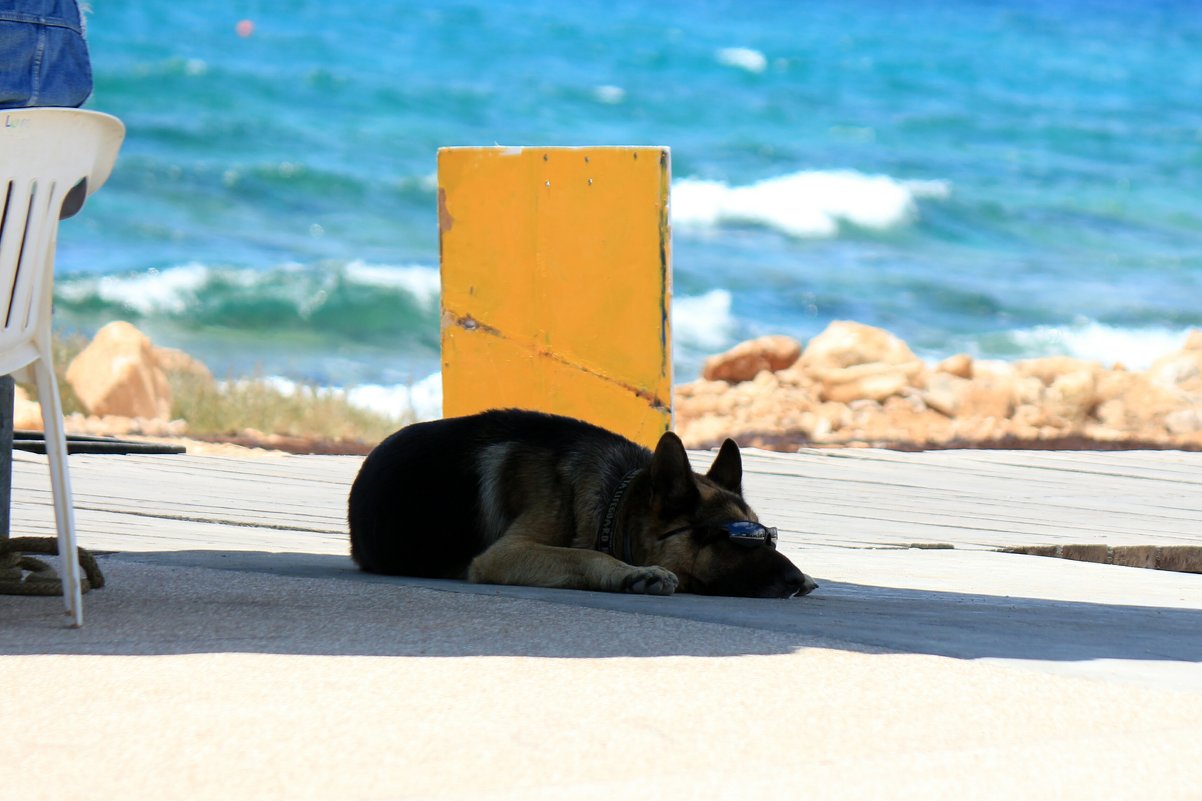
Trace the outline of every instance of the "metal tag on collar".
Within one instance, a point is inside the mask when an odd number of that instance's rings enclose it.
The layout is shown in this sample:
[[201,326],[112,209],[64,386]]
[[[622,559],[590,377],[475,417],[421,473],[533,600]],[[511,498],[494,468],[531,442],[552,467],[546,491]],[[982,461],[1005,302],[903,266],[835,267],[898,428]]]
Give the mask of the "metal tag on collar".
[[744,545],[756,545],[760,544],[771,545],[777,541],[778,537],[777,529],[773,527],[768,527],[754,521],[737,521],[726,523],[721,526],[727,533],[732,541]]

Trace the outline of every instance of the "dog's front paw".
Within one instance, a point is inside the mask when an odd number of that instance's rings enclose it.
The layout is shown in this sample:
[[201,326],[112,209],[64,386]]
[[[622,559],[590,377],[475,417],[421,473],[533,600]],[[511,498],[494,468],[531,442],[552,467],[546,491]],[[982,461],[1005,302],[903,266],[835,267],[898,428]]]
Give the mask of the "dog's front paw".
[[622,586],[622,592],[657,595],[670,595],[675,591],[679,583],[677,576],[670,571],[658,566],[647,566],[632,569],[623,581]]

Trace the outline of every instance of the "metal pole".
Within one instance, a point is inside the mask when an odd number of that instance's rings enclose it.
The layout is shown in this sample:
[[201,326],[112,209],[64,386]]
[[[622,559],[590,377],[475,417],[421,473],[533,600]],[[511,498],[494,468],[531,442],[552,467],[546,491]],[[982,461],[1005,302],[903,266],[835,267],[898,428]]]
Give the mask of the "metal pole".
[[14,380],[11,375],[0,376],[0,539],[7,539],[10,534],[11,487],[14,431]]

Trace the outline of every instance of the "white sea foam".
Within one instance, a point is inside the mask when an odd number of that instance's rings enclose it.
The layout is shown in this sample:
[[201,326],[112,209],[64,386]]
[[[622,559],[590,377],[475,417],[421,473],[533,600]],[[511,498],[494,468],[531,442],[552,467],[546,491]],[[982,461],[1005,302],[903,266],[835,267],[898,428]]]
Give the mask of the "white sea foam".
[[440,373],[435,373],[411,385],[390,386],[372,385],[365,385],[352,388],[346,393],[348,402],[358,407],[393,416],[411,415],[418,421],[436,419],[442,416],[442,378]]
[[[72,275],[61,278],[55,285],[56,295],[66,301],[81,303],[94,299],[125,307],[142,315],[182,315],[195,305],[207,286],[214,281],[238,287],[251,294],[261,291],[275,295],[283,285],[296,291],[317,288],[316,294],[308,293],[299,301],[301,312],[312,311],[309,307],[324,301],[328,292],[327,282],[329,275],[323,270],[294,263],[285,263],[267,271],[189,263],[178,266],[117,275]],[[422,265],[394,265],[372,264],[357,260],[346,264],[343,273],[350,282],[365,286],[401,291],[411,295],[426,311],[437,305],[440,292],[439,268]]]
[[438,301],[441,286],[439,268],[420,265],[395,266],[391,265],[374,265],[357,260],[345,265],[345,275],[354,282],[365,285],[393,289],[400,289],[414,296],[421,305],[427,309],[432,308]]
[[917,198],[946,199],[951,195],[951,183],[944,180],[905,180],[900,183]]
[[699,296],[679,296],[672,300],[672,333],[674,344],[683,349],[713,351],[726,346],[736,326],[736,321],[732,312],[732,297],[729,291],[722,289],[715,289]]
[[761,73],[766,69],[767,59],[763,53],[755,49],[743,47],[731,47],[721,49],[716,52],[717,59],[721,64],[745,70],[754,73]]
[[1108,366],[1117,362],[1132,370],[1144,370],[1159,357],[1177,351],[1184,345],[1187,330],[1162,327],[1132,328],[1115,327],[1084,319],[1071,325],[1063,326],[1042,326],[1010,332],[1009,338],[1024,351],[1024,358],[1051,355],[1067,355],[1077,358],[1101,363]]
[[160,270],[153,269],[138,273],[60,280],[56,285],[56,292],[65,299],[81,302],[93,297],[115,304],[120,304],[143,314],[160,313],[177,314],[184,311],[209,278],[209,268],[198,262]]
[[[315,390],[319,397],[341,397],[355,407],[389,416],[411,418],[418,421],[436,419],[442,416],[442,382],[440,373],[434,373],[411,385],[359,385],[348,389],[340,387],[320,387]],[[279,376],[268,376],[254,381],[265,383],[285,395],[296,394],[304,385],[291,379]],[[239,379],[231,382],[235,386],[249,384],[251,379]]]
[[917,198],[945,198],[951,193],[950,185],[943,181],[900,181],[885,175],[870,175],[848,171],[804,171],[768,179],[744,186],[732,186],[720,181],[686,178],[674,183],[671,204],[672,223],[685,227],[715,227],[724,224],[753,224],[766,226],[791,236],[802,238],[821,238],[837,236],[841,222],[869,229],[885,230],[909,223],[918,215]]
[[626,93],[624,89],[618,86],[612,85],[602,85],[596,87],[593,93],[595,99],[602,103],[609,104],[619,104],[624,100]]

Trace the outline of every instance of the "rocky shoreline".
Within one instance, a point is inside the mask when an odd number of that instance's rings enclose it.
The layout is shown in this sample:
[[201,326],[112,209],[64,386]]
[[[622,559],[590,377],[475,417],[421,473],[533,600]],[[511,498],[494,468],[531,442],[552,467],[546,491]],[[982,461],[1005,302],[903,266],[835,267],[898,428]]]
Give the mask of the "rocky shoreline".
[[[901,450],[954,448],[1069,449],[1202,449],[1202,330],[1191,330],[1179,350],[1165,355],[1141,372],[1061,356],[1010,362],[975,359],[964,353],[932,365],[916,357],[906,343],[886,330],[839,320],[805,344],[784,336],[770,336],[744,342],[706,361],[702,378],[674,389],[675,429],[689,448],[710,448],[730,436],[744,446],[791,452],[804,447],[880,447]],[[68,365],[63,380],[87,412],[66,415],[66,428],[71,433],[145,438],[186,444],[190,451],[232,453],[255,449],[299,453],[366,453],[374,443],[244,429],[201,436],[182,419],[171,419],[172,397],[167,374],[188,374],[201,383],[214,381],[206,366],[182,351],[157,347],[130,323],[109,323]],[[41,430],[40,407],[19,387],[15,407],[15,428]]]
[[1060,356],[1011,362],[975,359],[963,353],[932,366],[917,358],[905,342],[886,330],[839,320],[805,344],[779,335],[748,341],[706,361],[701,379],[677,387],[674,395],[676,430],[690,448],[712,447],[729,435],[742,445],[787,451],[805,447],[878,447],[908,450],[947,448],[1131,449],[1135,448],[1202,450],[1202,330],[1191,330],[1180,350],[1164,355],[1143,372]]

